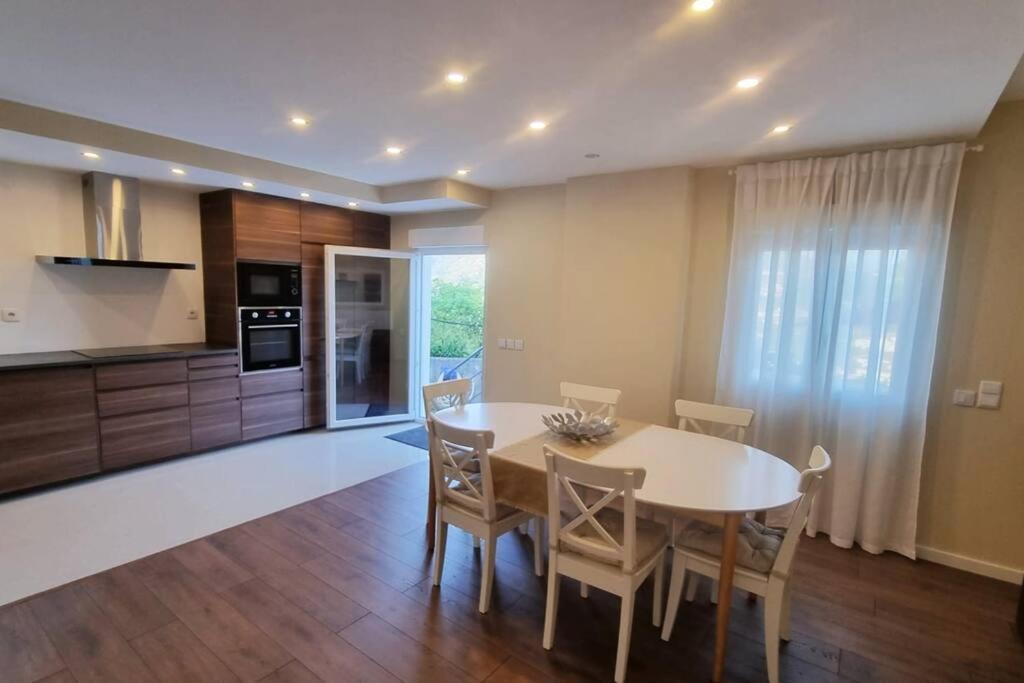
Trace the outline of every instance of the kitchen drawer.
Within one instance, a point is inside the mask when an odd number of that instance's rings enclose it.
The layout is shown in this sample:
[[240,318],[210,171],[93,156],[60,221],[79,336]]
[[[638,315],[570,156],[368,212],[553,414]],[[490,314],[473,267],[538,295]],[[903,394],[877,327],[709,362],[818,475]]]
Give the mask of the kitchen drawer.
[[97,404],[99,416],[103,418],[132,413],[136,413],[188,405],[189,395],[188,385],[183,383],[106,391],[97,392]]
[[202,368],[207,368],[228,365],[238,366],[238,355],[236,351],[222,354],[192,357],[188,359],[188,367],[190,370]]
[[191,445],[188,407],[181,407],[132,415],[100,419],[101,459],[103,469],[107,470],[164,458],[188,452]]
[[241,376],[241,397],[249,397],[281,392],[300,390],[303,388],[303,376],[301,368],[296,370],[274,371]]
[[131,363],[114,363],[96,367],[96,390],[109,390],[183,382],[187,381],[187,367],[185,359],[152,361]]
[[188,374],[189,381],[205,380],[219,378],[237,378],[239,374],[238,364],[227,365],[213,366],[193,369],[189,369]]
[[295,430],[303,429],[303,391],[294,391],[246,398],[242,398],[242,439],[247,440]]
[[200,381],[193,381],[189,383],[189,403],[194,406],[199,404],[230,400],[237,400],[240,396],[240,387],[238,378],[230,377],[229,378],[215,379]]
[[192,450],[200,450],[239,442],[241,438],[241,402],[236,400],[198,405],[192,405],[190,409],[191,434]]

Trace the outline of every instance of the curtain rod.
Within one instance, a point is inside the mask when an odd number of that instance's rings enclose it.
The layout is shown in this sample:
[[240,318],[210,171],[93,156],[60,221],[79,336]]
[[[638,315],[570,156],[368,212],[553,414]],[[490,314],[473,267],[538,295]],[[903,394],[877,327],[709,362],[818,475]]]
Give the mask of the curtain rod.
[[[965,146],[965,151],[972,152],[982,152],[985,148],[984,144],[977,144],[973,145]],[[735,175],[735,167],[728,169],[727,174],[730,175]]]

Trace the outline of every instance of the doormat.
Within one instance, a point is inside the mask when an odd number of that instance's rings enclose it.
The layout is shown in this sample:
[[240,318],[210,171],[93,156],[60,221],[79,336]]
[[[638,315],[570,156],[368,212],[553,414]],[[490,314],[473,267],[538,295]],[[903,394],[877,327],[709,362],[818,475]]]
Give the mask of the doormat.
[[411,446],[424,450],[428,450],[428,439],[425,427],[421,426],[390,434],[386,438]]

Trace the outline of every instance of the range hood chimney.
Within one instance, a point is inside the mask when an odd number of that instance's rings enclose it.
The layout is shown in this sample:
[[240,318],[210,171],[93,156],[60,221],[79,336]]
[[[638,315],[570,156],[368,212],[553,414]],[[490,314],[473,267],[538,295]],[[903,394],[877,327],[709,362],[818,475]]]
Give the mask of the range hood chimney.
[[56,256],[36,256],[37,263],[89,266],[107,266],[161,269],[186,269],[195,270],[195,264],[148,261],[143,260],[141,212],[139,206],[139,179],[98,172],[90,172],[82,176],[86,257]]

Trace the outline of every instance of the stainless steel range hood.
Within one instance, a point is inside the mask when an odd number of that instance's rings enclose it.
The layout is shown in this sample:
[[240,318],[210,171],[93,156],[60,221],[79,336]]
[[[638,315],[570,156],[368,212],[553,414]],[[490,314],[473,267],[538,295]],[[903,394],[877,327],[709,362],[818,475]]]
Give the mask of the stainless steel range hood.
[[144,260],[142,253],[142,229],[139,205],[139,183],[138,179],[91,171],[82,177],[86,256],[36,256],[36,262],[47,264],[163,269],[182,269],[195,270],[195,264]]

